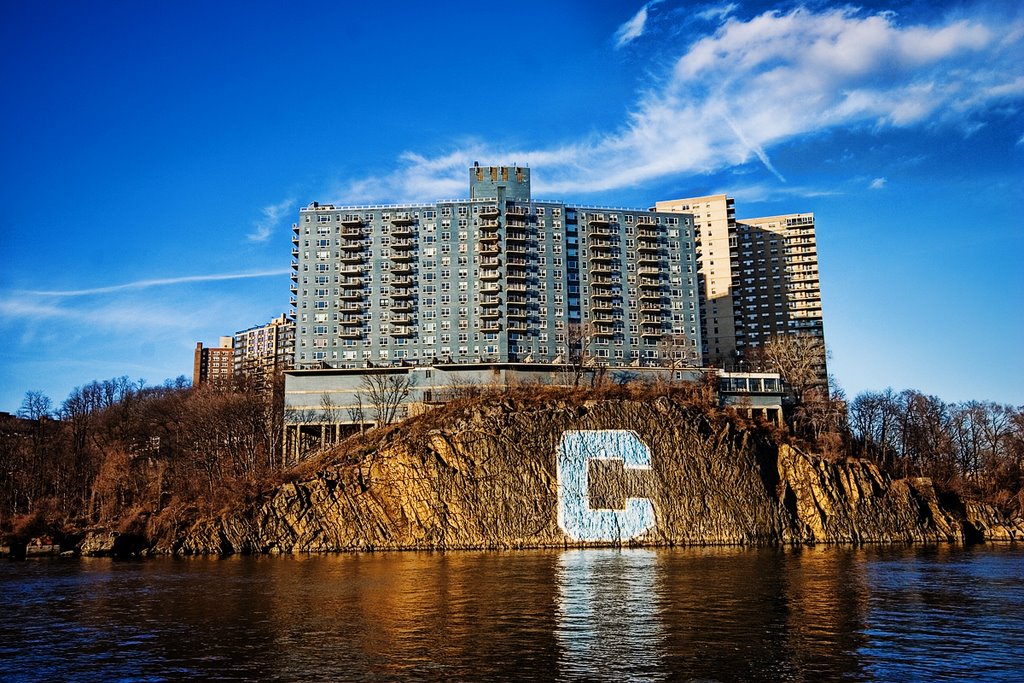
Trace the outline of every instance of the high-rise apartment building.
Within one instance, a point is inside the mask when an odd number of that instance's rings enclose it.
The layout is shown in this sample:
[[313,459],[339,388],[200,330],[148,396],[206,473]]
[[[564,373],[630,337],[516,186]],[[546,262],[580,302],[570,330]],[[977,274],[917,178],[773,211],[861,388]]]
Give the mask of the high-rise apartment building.
[[[737,344],[740,354],[763,343],[773,336],[787,334],[804,334],[824,338],[814,218],[810,212],[759,218],[737,220],[734,246],[732,250],[733,294],[738,329]],[[824,358],[821,358],[821,372],[825,373]]]
[[203,384],[225,384],[231,382],[233,369],[233,338],[228,336],[221,336],[219,347],[203,347],[202,342],[197,342],[194,354],[193,386],[199,386]]
[[701,340],[696,241],[689,214],[654,210],[592,207],[531,199],[529,168],[473,166],[470,170],[469,199],[385,206],[333,206],[314,203],[300,211],[299,222],[293,226],[292,290],[296,324],[295,368],[353,368],[405,364],[489,362],[567,362],[578,352],[597,364],[654,365],[681,360],[699,365]]
[[295,322],[285,313],[263,325],[257,326],[235,333],[233,340],[233,370],[236,376],[244,376],[268,383],[277,373],[293,368],[295,348]]
[[732,274],[731,255],[736,225],[734,199],[723,194],[656,202],[656,210],[691,214],[697,248],[699,289],[704,341],[702,356],[705,365],[721,367],[734,364],[738,360],[737,347],[737,326],[733,300],[734,284]]
[[[813,214],[805,213],[736,220],[733,199],[725,194],[656,202],[656,210],[691,213],[698,247],[701,305],[704,327],[704,362],[708,365],[731,367],[742,361],[749,351],[776,335],[805,334],[824,338],[814,219]],[[822,380],[827,375],[823,354],[819,364]]]

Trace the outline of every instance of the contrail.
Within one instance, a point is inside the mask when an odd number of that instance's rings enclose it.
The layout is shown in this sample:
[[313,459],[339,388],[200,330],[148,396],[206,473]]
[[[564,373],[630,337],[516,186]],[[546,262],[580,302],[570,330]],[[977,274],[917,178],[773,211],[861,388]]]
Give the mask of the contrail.
[[173,285],[197,282],[217,281],[275,276],[289,273],[291,269],[278,269],[278,270],[241,273],[231,273],[185,276],[181,277],[141,280],[110,286],[76,290],[50,291],[30,291],[29,294],[44,296],[66,297],[99,294],[130,290],[145,289],[151,287]]

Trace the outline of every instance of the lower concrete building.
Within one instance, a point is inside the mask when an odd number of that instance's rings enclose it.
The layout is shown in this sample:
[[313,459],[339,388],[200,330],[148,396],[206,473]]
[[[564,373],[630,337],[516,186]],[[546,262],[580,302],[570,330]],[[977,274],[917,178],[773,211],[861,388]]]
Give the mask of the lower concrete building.
[[293,370],[286,373],[285,412],[285,456],[295,463],[308,451],[330,444],[365,427],[388,424],[461,396],[506,387],[550,386],[557,387],[590,386],[603,382],[690,383],[701,382],[709,371],[717,377],[720,406],[729,406],[748,416],[778,422],[781,418],[783,387],[779,374],[762,372],[728,372],[687,367],[681,363],[678,367],[573,365],[541,363],[468,363],[454,364],[346,369]]

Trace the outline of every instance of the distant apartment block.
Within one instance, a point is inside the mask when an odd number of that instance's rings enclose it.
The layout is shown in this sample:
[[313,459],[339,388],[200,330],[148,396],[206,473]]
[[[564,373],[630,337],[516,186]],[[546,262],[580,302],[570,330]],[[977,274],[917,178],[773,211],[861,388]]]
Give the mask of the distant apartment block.
[[282,314],[263,325],[255,326],[236,333],[233,339],[233,371],[236,376],[249,377],[262,382],[270,382],[277,374],[293,367],[295,350],[295,321],[286,314]]
[[231,382],[233,370],[233,338],[229,336],[220,337],[220,347],[204,347],[202,342],[197,342],[194,354],[193,386],[197,387],[204,384],[225,384]]
[[[814,219],[813,214],[805,213],[736,220],[733,199],[725,194],[656,202],[657,210],[692,214],[698,248],[699,278],[704,330],[703,360],[709,366],[731,367],[742,361],[747,353],[773,336],[800,333],[824,338]],[[826,376],[825,360],[822,356],[820,363],[822,378]]]
[[661,365],[671,361],[700,365],[701,336],[696,243],[690,216],[664,211],[585,206],[532,199],[529,168],[474,166],[470,171],[469,198],[422,204],[343,206],[313,204],[301,210],[299,223],[293,226],[292,296],[296,321],[295,365],[297,369],[375,367],[406,364],[493,362],[566,362],[578,351],[597,364]]

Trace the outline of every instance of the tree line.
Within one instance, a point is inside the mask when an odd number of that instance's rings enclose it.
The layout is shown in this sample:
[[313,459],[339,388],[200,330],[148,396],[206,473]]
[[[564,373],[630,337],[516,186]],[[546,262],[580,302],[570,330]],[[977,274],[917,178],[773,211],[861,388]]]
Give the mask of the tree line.
[[981,401],[950,403],[915,390],[895,391],[888,389],[881,392],[864,392],[849,403],[848,416],[851,454],[875,460],[896,476],[928,476],[942,489],[956,491],[968,497],[988,501],[1011,513],[1020,514],[1024,509],[1024,408]]
[[185,376],[152,387],[124,376],[79,386],[58,406],[40,392],[27,393],[16,418],[9,416],[0,423],[0,532],[19,532],[19,527],[34,526],[49,530],[80,529],[95,525],[116,528],[124,523],[171,524],[196,512],[213,511],[239,495],[269,482],[283,469],[281,441],[283,432],[283,381],[280,377],[270,386],[241,381],[229,385],[192,387]]
[[[283,377],[268,385],[237,381],[229,385],[192,387],[184,376],[155,387],[123,376],[78,387],[58,406],[40,392],[27,392],[17,417],[0,417],[0,535],[39,529],[48,533],[99,526],[129,532],[131,525],[147,524],[149,533],[216,512],[281,480],[288,465],[283,456]],[[1024,408],[985,402],[949,403],[914,390],[866,392],[847,402],[841,392],[810,381],[808,372],[805,387],[798,384],[787,412],[787,435],[830,457],[863,457],[877,462],[894,477],[927,476],[941,489],[995,504],[1011,516],[1024,512]],[[378,424],[389,424],[411,387],[367,384],[367,409],[379,414]],[[710,409],[718,407],[714,380],[693,386],[691,399]],[[334,406],[324,405],[326,412],[342,412]]]

